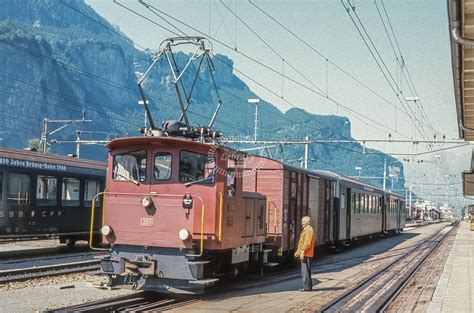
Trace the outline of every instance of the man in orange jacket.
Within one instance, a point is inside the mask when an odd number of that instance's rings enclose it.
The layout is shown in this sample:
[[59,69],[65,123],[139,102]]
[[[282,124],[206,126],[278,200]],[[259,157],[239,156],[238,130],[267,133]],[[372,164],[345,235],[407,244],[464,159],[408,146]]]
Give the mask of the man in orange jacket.
[[301,269],[304,287],[301,291],[312,291],[311,265],[311,260],[313,256],[314,252],[314,233],[313,229],[310,224],[310,217],[304,216],[301,221],[303,228],[301,232],[297,250],[294,257],[299,257],[301,261]]

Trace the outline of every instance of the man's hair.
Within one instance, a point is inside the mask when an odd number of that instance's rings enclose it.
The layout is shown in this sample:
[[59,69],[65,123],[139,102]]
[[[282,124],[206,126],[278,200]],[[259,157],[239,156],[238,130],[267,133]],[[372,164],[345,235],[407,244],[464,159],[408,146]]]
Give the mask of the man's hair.
[[302,222],[307,223],[309,223],[311,219],[310,218],[309,216],[305,216],[302,218]]

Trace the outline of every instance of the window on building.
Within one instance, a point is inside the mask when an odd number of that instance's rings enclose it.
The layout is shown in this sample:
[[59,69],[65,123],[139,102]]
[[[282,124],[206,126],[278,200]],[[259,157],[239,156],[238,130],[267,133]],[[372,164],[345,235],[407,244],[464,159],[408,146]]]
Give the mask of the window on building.
[[37,182],[36,201],[37,205],[46,206],[55,206],[57,203],[57,178],[52,176],[37,175]]
[[22,174],[12,173],[8,175],[8,185],[7,202],[11,203],[24,204],[28,204],[30,196],[30,177],[26,174]]
[[171,154],[159,152],[160,153],[155,154],[154,169],[154,178],[158,180],[168,180],[171,178],[172,166],[172,158]]
[[146,177],[146,150],[138,150],[140,151],[129,152],[121,154],[118,154],[114,156],[112,177],[114,181],[126,181],[141,182],[145,181]]
[[[96,180],[85,180],[84,201],[84,205],[88,207],[92,207],[92,201],[95,195],[100,192],[100,182]],[[96,204],[97,206],[100,202],[100,196],[99,196],[97,197],[96,198]]]
[[79,206],[80,204],[79,198],[80,190],[80,180],[75,178],[63,178],[62,185],[62,205],[65,206]]
[[180,155],[179,172],[179,178],[180,182],[187,183],[197,181],[202,181],[202,183],[214,183],[215,169],[215,161],[213,157],[210,158],[208,155],[202,154],[186,151],[181,151]]

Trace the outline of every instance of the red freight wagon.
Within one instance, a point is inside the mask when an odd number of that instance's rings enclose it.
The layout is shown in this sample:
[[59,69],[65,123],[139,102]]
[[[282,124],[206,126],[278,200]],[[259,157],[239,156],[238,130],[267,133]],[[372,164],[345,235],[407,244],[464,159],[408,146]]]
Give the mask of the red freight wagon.
[[266,217],[267,231],[267,244],[278,256],[287,255],[292,255],[297,245],[298,236],[301,231],[301,218],[308,214],[312,220],[312,224],[316,234],[316,245],[324,245],[334,240],[333,229],[335,209],[335,178],[288,165],[268,158],[253,156],[245,159],[244,190],[254,190],[267,196],[267,213]]

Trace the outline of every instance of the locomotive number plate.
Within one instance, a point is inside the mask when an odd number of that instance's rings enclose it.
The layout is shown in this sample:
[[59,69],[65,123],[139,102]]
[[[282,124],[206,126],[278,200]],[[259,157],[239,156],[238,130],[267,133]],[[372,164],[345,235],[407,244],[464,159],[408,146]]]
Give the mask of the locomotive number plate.
[[150,227],[154,226],[154,218],[141,218],[140,221],[140,226],[145,227]]

